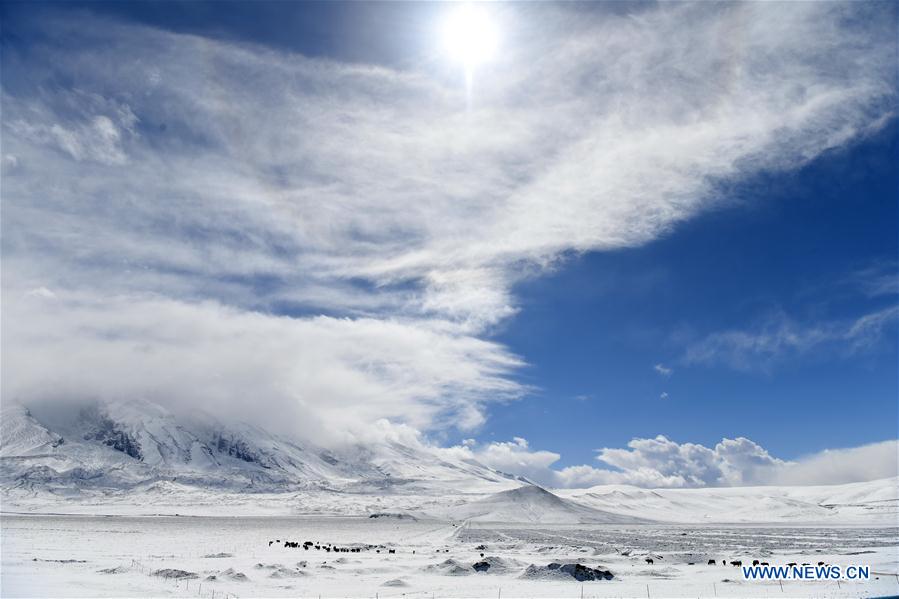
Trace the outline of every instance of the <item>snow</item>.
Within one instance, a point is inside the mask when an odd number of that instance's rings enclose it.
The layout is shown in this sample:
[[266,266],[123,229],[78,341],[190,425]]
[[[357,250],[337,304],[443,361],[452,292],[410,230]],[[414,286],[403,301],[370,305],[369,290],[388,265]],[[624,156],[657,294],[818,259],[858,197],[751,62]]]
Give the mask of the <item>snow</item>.
[[603,523],[640,522],[645,520],[634,515],[619,515],[593,508],[563,499],[549,491],[533,485],[526,485],[518,488],[500,492],[481,499],[444,509],[432,510],[431,514],[447,518],[461,520],[491,522],[518,522],[570,524],[575,523]]
[[[899,591],[894,574],[897,570],[897,528],[741,527],[577,524],[520,525],[317,516],[293,517],[176,517],[13,515],[0,516],[2,539],[2,593],[3,597],[66,596],[213,596],[268,596],[345,597],[482,596],[579,597],[653,596],[690,597],[705,596],[885,596]],[[783,592],[777,582],[744,581],[738,568],[720,565],[721,559],[762,559],[776,565],[794,562],[870,565],[877,577],[867,582],[784,582]],[[553,572],[549,564],[580,565],[613,573],[613,579],[579,581],[569,574]],[[358,553],[337,553],[284,547],[284,540],[308,540],[340,546],[374,546]],[[491,564],[484,572],[475,571],[475,563]],[[645,556],[652,555],[656,564],[646,564]]]
[[560,496],[587,506],[623,516],[636,515],[658,522],[682,523],[810,523],[843,525],[854,524],[899,525],[899,477],[874,481],[832,486],[776,486],[688,489],[658,489],[652,490],[620,485],[600,486],[587,489],[556,491]]
[[[223,423],[208,415],[178,416],[147,402],[56,408],[4,405],[0,449],[0,596],[71,596],[353,596],[586,596],[879,596],[899,594],[899,478],[835,486],[680,489],[647,489],[618,485],[566,490],[546,490],[470,460],[457,460],[423,446],[393,442],[331,450],[245,425]],[[871,565],[876,578],[867,582],[784,582],[743,581],[740,570],[719,564],[723,561],[760,559],[776,565],[797,562]],[[361,550],[337,553],[283,546],[283,540],[329,543]]]
[[0,457],[31,456],[39,456],[55,449],[61,440],[60,436],[49,431],[38,423],[24,406],[14,404],[4,406],[0,412],[0,438],[2,442],[0,446]]
[[157,481],[176,481],[206,488],[259,492],[318,488],[368,493],[396,489],[409,493],[428,489],[431,483],[493,492],[521,485],[516,479],[471,460],[448,461],[427,447],[409,447],[393,441],[373,446],[349,446],[337,451],[271,433],[258,427],[219,421],[214,415],[202,413],[176,414],[148,401],[130,401],[104,404],[53,403],[26,407],[11,404],[3,409],[0,463],[0,483],[4,487],[17,486],[57,492],[111,492]]

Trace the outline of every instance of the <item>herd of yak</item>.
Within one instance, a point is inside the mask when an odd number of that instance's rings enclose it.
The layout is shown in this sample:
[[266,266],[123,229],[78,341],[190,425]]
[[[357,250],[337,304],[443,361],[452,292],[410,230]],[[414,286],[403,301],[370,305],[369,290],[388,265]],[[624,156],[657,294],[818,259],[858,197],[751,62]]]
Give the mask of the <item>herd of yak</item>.
[[[381,549],[385,549],[387,553],[392,554],[396,553],[396,549],[387,549],[383,546],[379,545],[366,545],[350,547],[340,547],[329,543],[325,544],[311,541],[306,541],[301,544],[298,542],[285,540],[282,545],[287,548],[298,548],[302,547],[305,551],[312,549],[338,553],[359,553],[364,550],[370,550],[374,549],[377,553],[381,553]],[[283,542],[279,539],[269,541],[268,545],[271,546],[276,543],[281,544]]]
[[[341,547],[334,545],[310,541],[306,541],[301,544],[298,542],[286,540],[283,543],[284,548],[298,548],[302,547],[305,550],[313,549],[327,552],[344,553],[359,553],[365,550],[374,550],[379,554],[383,548],[389,554],[396,554],[396,549],[388,549],[382,545],[367,545],[348,547]],[[752,566],[768,566],[769,562],[761,562],[758,560],[752,560]],[[742,566],[742,560],[732,560],[729,564],[736,567]],[[283,542],[279,539],[268,541],[268,545],[271,546],[276,543],[280,544]],[[646,557],[644,561],[650,565],[654,565],[654,558]],[[717,561],[713,559],[708,559],[708,565],[717,565]],[[721,560],[721,565],[728,565],[728,560]],[[825,562],[818,562],[817,566],[824,566]],[[786,565],[794,566],[798,565],[794,562]],[[483,546],[478,546],[477,549],[487,549]],[[693,561],[687,565],[694,565]],[[808,562],[801,565],[810,565]],[[480,553],[482,558],[484,553]]]
[[[757,559],[752,561],[752,566],[768,566],[769,562],[761,562]],[[734,560],[730,561],[730,565],[737,567],[742,566],[742,560]],[[654,558],[647,557],[644,561],[648,564],[654,564]],[[707,565],[717,565],[717,561],[713,559],[709,559]],[[789,567],[797,566],[797,562],[791,562],[786,565]],[[824,561],[819,561],[816,565],[821,566],[826,565]],[[728,564],[727,560],[721,560],[721,565],[726,565]],[[811,563],[802,563],[803,566],[807,566]],[[689,562],[688,565],[694,565],[694,562]]]

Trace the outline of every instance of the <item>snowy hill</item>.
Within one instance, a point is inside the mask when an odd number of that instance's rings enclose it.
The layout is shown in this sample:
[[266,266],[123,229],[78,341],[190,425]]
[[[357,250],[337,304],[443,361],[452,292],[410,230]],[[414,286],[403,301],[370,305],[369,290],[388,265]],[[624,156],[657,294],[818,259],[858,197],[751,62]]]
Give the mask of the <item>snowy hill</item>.
[[391,441],[372,446],[355,446],[336,451],[276,435],[260,428],[241,424],[224,424],[208,414],[176,415],[150,402],[138,401],[126,403],[37,406],[8,405],[1,410],[2,434],[0,441],[0,484],[2,488],[66,490],[97,489],[125,489],[153,481],[172,481],[187,485],[235,491],[272,492],[305,489],[324,489],[364,492],[417,492],[431,484],[493,490],[519,485],[520,481],[470,460],[451,463],[424,447],[410,447]]
[[478,500],[437,511],[435,515],[451,519],[487,522],[502,522],[556,524],[600,523],[633,523],[647,520],[633,516],[623,516],[589,507],[560,497],[538,486],[527,485],[519,488],[500,492]]
[[682,523],[797,523],[884,524],[899,525],[899,476],[875,481],[827,486],[770,486],[692,489],[645,489],[622,485],[597,486],[587,489],[557,491],[561,496],[596,509],[606,511],[623,517],[638,516],[661,522]]

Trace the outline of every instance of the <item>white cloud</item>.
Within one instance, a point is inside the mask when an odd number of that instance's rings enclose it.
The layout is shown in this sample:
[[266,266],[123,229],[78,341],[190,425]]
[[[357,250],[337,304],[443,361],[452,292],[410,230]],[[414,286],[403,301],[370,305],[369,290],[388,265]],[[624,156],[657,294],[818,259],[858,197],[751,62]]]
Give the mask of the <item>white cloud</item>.
[[840,352],[852,354],[869,350],[881,342],[889,329],[895,327],[899,314],[899,306],[892,306],[849,320],[836,320],[819,322],[807,325],[799,323],[783,314],[779,314],[767,320],[757,328],[748,330],[731,330],[714,333],[690,345],[685,352],[684,361],[691,364],[724,364],[738,370],[769,369],[779,361],[815,351],[820,354]]
[[756,443],[746,438],[724,439],[712,448],[692,443],[677,443],[661,435],[651,439],[632,439],[626,448],[606,448],[598,450],[597,459],[609,467],[603,468],[587,465],[570,466],[559,469],[551,467],[561,458],[557,453],[531,450],[526,440],[519,438],[503,443],[496,442],[481,446],[469,443],[464,449],[467,455],[502,471],[525,476],[534,481],[552,487],[580,488],[608,484],[626,484],[649,488],[714,487],[728,486],[838,484],[899,476],[897,461],[899,441],[889,441],[845,449],[827,450],[791,461],[778,459]]
[[635,439],[628,443],[628,449],[616,449],[606,448],[599,450],[597,459],[624,472],[635,472],[640,473],[653,472],[662,480],[679,482],[676,486],[725,486],[746,484],[753,476],[752,472],[757,468],[775,466],[783,462],[772,457],[763,449],[751,441],[742,437],[735,439],[724,439],[713,448],[691,443],[678,444],[661,435],[653,439]]
[[669,367],[664,366],[663,364],[659,363],[652,368],[659,374],[664,377],[670,377],[673,373],[673,369]]
[[[482,74],[471,110],[466,109],[464,90],[426,59],[403,70],[325,60],[68,14],[45,19],[45,32],[54,45],[37,45],[25,54],[4,53],[5,73],[17,73],[15,90],[3,85],[3,124],[4,161],[2,241],[5,292],[18,299],[4,301],[4,390],[22,396],[46,393],[149,396],[227,406],[266,400],[275,414],[303,410],[310,420],[338,427],[343,419],[373,422],[386,417],[424,429],[476,425],[485,418],[483,404],[522,392],[508,377],[519,362],[501,346],[478,338],[516,312],[513,284],[558,265],[568,253],[643,245],[716,202],[716,185],[767,170],[789,169],[878,128],[889,118],[895,101],[893,27],[872,6],[825,3],[696,5],[661,3],[634,15],[574,14],[566,5],[504,11],[509,46]],[[32,306],[20,298],[24,290],[44,287],[61,297],[54,308]],[[44,86],[45,81],[78,81],[78,87]],[[859,339],[878,324],[857,322]]]
[[40,289],[26,294],[6,294],[3,300],[2,347],[4,375],[1,382],[3,399],[148,399],[174,408],[191,406],[314,437],[324,443],[348,431],[357,434],[369,424],[385,418],[420,428],[455,426],[468,429],[482,424],[482,401],[514,398],[522,391],[507,375],[521,363],[496,344],[422,323],[380,319],[319,317],[299,319],[238,310],[213,302],[189,303],[170,299],[62,294]]
[[767,484],[799,484],[803,485],[830,484],[834,482],[860,482],[899,475],[899,441],[885,441],[852,448],[827,450],[801,458],[794,462],[788,463],[769,473],[764,479]]
[[477,454],[478,459],[501,471],[514,473],[528,477],[533,476],[538,476],[553,464],[560,459],[560,455],[553,452],[540,450],[536,451],[530,450],[528,443],[524,438],[516,437],[510,442],[494,442],[481,449]]
[[3,121],[6,127],[14,135],[33,144],[49,146],[61,151],[78,162],[88,160],[107,165],[122,165],[128,161],[123,144],[127,138],[136,137],[135,126],[138,120],[127,104],[122,104],[95,94],[87,94],[74,90],[70,92],[61,92],[61,100],[69,110],[75,109],[76,114],[68,117],[69,123],[64,125],[56,122],[59,116],[43,104],[32,104],[30,113],[26,116]]
[[502,472],[526,477],[533,481],[551,486],[554,472],[550,467],[562,457],[558,453],[542,450],[531,450],[526,439],[515,436],[511,442],[493,442],[483,445],[469,439],[461,445],[440,450],[457,458],[475,460]]
[[665,400],[669,398],[669,394],[666,392],[662,392],[660,395],[660,399]]
[[44,298],[43,299],[51,300],[58,299],[55,293],[45,287],[39,287],[28,291],[27,290],[26,297]]

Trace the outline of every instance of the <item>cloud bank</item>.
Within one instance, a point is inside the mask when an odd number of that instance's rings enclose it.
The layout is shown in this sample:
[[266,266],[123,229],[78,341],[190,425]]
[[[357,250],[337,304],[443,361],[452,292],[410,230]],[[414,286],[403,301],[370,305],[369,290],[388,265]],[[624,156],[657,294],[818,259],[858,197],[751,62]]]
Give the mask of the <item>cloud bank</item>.
[[582,465],[555,469],[551,467],[561,458],[559,454],[546,451],[532,451],[525,439],[517,438],[510,442],[496,442],[481,446],[470,444],[456,449],[499,470],[524,476],[546,486],[560,488],[578,488],[609,484],[623,484],[652,488],[683,488],[761,485],[803,485],[852,483],[899,476],[899,441],[892,440],[847,449],[827,450],[791,461],[782,460],[772,456],[763,448],[747,438],[724,439],[713,447],[690,443],[677,443],[661,435],[651,439],[632,439],[626,448],[605,448],[597,450],[597,458],[605,467]]
[[360,430],[383,417],[423,429],[448,422],[467,429],[482,424],[482,398],[513,398],[520,390],[506,375],[520,364],[517,359],[497,344],[446,332],[437,322],[427,326],[386,319],[317,317],[301,319],[243,311],[212,302],[188,303],[162,298],[77,296],[39,289],[20,297],[10,297],[4,301],[4,312],[17,315],[4,321],[2,344],[5,371],[11,372],[1,382],[3,398],[86,399],[113,400],[138,397],[170,405],[191,407],[279,427],[327,443],[336,433]]
[[[790,169],[874,131],[891,118],[895,99],[895,30],[882,5],[851,3],[660,4],[634,14],[575,14],[565,5],[508,9],[497,15],[510,41],[501,58],[480,74],[470,109],[457,79],[425,57],[401,70],[378,65],[350,64],[67,13],[40,13],[39,36],[25,51],[12,46],[3,52],[3,314],[3,398],[24,400],[46,396],[136,396],[258,415],[262,405],[273,419],[333,435],[386,418],[428,431],[477,427],[489,402],[510,400],[526,391],[513,377],[521,361],[487,337],[493,327],[516,313],[513,284],[557,265],[570,253],[643,245],[719,201],[719,187],[766,170]],[[640,462],[668,446],[658,439],[625,455],[609,449],[608,463],[665,483],[706,484],[734,476],[728,468],[695,465],[707,450],[698,446],[673,452],[686,471],[677,473]],[[487,451],[497,464],[523,451],[517,441]]]

